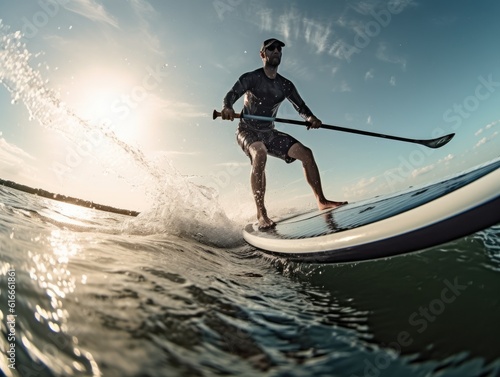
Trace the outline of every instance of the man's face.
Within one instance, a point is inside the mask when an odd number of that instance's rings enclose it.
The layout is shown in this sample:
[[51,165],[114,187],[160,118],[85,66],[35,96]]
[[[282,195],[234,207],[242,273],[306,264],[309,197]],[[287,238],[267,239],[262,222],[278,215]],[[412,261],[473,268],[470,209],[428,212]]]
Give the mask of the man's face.
[[280,44],[276,42],[269,46],[263,51],[261,53],[262,58],[265,60],[265,63],[275,67],[279,65],[281,61],[282,51],[281,53],[282,48]]

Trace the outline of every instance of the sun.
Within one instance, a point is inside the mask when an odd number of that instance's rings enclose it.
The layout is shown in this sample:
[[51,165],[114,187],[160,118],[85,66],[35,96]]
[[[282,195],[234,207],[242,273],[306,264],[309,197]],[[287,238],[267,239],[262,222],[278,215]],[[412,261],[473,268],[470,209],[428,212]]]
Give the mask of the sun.
[[140,91],[133,74],[127,71],[123,71],[100,68],[94,68],[81,72],[74,78],[70,89],[67,93],[67,101],[83,119],[96,124],[106,123],[120,139],[129,142],[135,141],[140,137],[144,130],[141,124],[147,123],[151,115],[145,111],[145,103],[149,94],[145,91]]

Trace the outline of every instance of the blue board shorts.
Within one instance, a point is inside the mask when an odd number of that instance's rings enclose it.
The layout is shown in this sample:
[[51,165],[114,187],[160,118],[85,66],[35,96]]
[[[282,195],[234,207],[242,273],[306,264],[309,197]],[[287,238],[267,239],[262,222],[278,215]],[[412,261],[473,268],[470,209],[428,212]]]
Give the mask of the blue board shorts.
[[287,134],[275,129],[259,130],[239,127],[236,133],[237,141],[240,146],[248,157],[252,160],[249,148],[252,143],[259,141],[263,142],[267,150],[269,155],[282,159],[288,164],[296,160],[288,155],[289,148],[299,141]]

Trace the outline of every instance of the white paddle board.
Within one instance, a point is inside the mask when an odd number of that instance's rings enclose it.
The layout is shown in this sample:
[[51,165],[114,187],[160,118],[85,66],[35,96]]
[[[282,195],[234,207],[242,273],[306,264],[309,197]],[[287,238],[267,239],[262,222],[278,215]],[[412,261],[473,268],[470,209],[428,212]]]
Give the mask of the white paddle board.
[[376,198],[346,205],[332,210],[314,211],[292,216],[278,221],[273,229],[265,231],[259,231],[256,223],[247,225],[243,231],[244,239],[251,245],[263,251],[297,261],[325,263],[350,262],[382,258],[424,249],[456,239],[496,224],[500,222],[500,159],[444,181],[390,196]]

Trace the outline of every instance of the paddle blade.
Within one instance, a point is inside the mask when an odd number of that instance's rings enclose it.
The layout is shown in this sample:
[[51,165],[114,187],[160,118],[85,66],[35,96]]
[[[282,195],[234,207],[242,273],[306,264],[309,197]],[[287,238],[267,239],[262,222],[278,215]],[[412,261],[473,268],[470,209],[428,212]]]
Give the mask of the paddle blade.
[[435,139],[430,140],[426,140],[423,144],[430,148],[432,148],[436,149],[441,147],[447,144],[455,135],[456,134],[452,133]]

